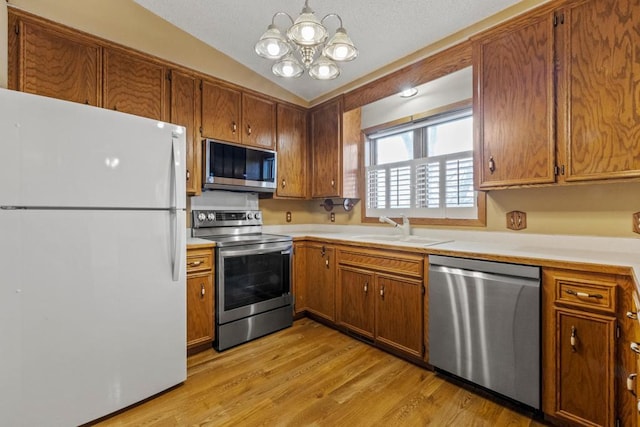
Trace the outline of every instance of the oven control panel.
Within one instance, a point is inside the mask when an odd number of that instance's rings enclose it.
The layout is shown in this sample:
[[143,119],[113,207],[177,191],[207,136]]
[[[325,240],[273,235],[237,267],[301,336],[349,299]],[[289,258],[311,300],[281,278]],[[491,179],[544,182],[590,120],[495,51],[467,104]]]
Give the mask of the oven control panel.
[[205,210],[192,210],[192,228],[204,228],[226,226],[241,226],[262,225],[262,216],[261,211],[257,210],[241,211],[227,211]]

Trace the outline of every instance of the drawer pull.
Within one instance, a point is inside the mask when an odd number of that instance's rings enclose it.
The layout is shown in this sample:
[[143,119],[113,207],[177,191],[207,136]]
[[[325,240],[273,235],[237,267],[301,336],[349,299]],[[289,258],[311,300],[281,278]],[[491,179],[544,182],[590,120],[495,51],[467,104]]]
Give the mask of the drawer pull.
[[489,163],[489,170],[491,174],[493,174],[496,168],[495,167],[495,162],[492,156],[490,156]]
[[366,281],[364,285],[364,292],[367,293],[368,291],[368,281]]
[[380,291],[380,296],[384,299],[385,290],[384,286],[381,286]]
[[575,326],[572,326],[571,329],[570,345],[571,345],[572,352],[576,352],[576,343],[577,339],[576,334],[577,336],[577,331]]
[[638,319],[637,312],[628,311],[627,313],[626,311],[626,317],[633,320],[637,320]]
[[640,343],[635,342],[631,342],[630,345],[631,350],[638,354],[640,354]]
[[189,266],[196,267],[202,264],[202,261],[194,261],[190,263],[189,262]]
[[573,295],[580,298],[586,298],[603,299],[603,296],[600,294],[593,294],[582,292],[578,292],[571,289],[568,289],[564,291],[569,295]]
[[232,121],[232,127],[231,125],[232,131],[232,133],[235,134],[237,130],[237,125],[235,121]]
[[635,381],[637,376],[636,372],[628,375],[626,382],[626,386],[628,391],[635,395]]

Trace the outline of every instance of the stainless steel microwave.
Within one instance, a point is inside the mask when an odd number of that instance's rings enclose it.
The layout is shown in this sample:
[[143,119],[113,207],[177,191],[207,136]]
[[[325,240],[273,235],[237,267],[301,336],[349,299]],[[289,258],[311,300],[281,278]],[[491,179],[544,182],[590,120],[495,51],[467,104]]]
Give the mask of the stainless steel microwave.
[[264,192],[274,192],[276,188],[276,172],[277,164],[275,151],[251,147],[209,139],[205,139],[203,143],[204,147],[203,184],[203,189],[217,189],[237,191]]

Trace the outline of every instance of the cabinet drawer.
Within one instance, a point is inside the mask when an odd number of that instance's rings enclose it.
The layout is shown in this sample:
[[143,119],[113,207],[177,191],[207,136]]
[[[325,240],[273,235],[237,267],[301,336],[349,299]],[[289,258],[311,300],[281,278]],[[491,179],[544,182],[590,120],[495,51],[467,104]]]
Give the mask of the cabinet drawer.
[[371,270],[416,277],[423,278],[424,264],[424,257],[419,255],[414,255],[408,254],[400,256],[391,251],[353,251],[346,249],[340,249],[337,258],[339,264],[361,267],[365,267]]
[[616,310],[616,283],[575,281],[564,279],[558,279],[556,283],[556,303],[586,308],[595,308],[605,311],[614,313]]
[[187,273],[199,271],[204,271],[212,269],[213,261],[213,253],[211,249],[192,249],[187,251]]

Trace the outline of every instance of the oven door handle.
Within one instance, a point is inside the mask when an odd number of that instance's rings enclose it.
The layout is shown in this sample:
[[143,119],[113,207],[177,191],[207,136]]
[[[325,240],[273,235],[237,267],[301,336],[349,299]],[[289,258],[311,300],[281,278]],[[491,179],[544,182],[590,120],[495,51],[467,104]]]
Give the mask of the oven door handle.
[[221,256],[226,257],[240,256],[249,255],[258,255],[270,253],[279,252],[283,254],[291,254],[292,246],[291,244],[277,245],[273,245],[269,244],[265,247],[252,247],[254,248],[244,246],[239,248],[221,248],[219,252]]

